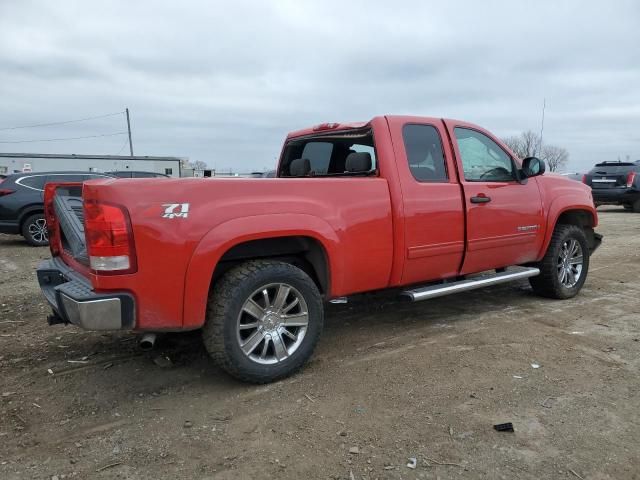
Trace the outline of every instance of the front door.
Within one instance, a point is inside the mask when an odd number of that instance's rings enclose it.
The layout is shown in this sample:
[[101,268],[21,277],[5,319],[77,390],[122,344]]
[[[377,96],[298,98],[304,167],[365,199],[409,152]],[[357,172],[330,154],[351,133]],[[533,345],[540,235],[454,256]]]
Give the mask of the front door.
[[461,183],[463,187],[466,216],[466,251],[461,274],[473,273],[500,267],[522,264],[536,260],[544,238],[544,219],[540,195],[536,179],[532,178],[519,182],[517,178],[518,163],[487,132],[458,122],[446,121],[453,142]]

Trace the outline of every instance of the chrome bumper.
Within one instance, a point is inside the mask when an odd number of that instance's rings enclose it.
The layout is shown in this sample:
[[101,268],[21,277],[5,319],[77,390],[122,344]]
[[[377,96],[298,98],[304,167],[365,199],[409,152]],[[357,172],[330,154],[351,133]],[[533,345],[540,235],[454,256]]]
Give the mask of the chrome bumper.
[[111,330],[132,329],[135,325],[135,302],[132,295],[125,292],[115,292],[107,294],[101,294],[94,292],[87,279],[66,265],[58,257],[41,262],[37,269],[37,276],[42,292],[54,311],[53,315],[49,317],[49,324],[62,323],[71,323],[87,330]]

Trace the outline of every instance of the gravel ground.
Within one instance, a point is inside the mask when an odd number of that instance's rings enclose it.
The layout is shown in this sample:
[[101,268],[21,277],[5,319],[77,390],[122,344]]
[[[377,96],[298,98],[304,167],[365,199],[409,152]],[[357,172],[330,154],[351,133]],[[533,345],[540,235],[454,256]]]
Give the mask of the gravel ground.
[[[154,352],[141,353],[132,334],[84,332],[72,326],[46,326],[47,309],[34,277],[34,267],[49,251],[29,247],[18,237],[0,236],[0,478],[144,478],[264,478],[385,479],[442,478],[607,479],[640,478],[640,359],[640,216],[613,207],[602,209],[600,232],[606,237],[592,260],[588,281],[579,297],[564,302],[535,297],[526,282],[477,291],[415,304],[400,303],[388,295],[365,295],[344,306],[328,306],[326,329],[312,362],[298,375],[263,387],[240,384],[211,365],[197,333],[163,336]],[[513,421],[515,432],[495,432],[493,424]],[[407,467],[410,458],[416,458],[416,468]]]

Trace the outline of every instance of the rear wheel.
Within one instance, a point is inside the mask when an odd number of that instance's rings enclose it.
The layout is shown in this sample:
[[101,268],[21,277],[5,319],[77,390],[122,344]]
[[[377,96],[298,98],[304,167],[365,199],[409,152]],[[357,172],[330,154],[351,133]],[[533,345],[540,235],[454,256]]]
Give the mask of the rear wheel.
[[288,263],[268,260],[258,260],[245,263],[227,272],[215,285],[209,299],[206,322],[202,332],[206,348],[215,362],[232,375],[244,381],[256,383],[267,383],[290,375],[300,368],[311,356],[319,338],[323,324],[323,306],[321,296],[314,282],[305,272]]
[[632,208],[633,212],[638,213],[640,213],[640,199],[638,199],[632,204]]
[[548,298],[565,299],[575,296],[583,286],[587,275],[589,264],[589,250],[587,240],[583,229],[574,225],[561,225],[556,226],[549,246],[544,258],[537,266],[540,270],[540,275],[530,278],[530,283],[535,293]]
[[30,216],[23,222],[21,233],[28,243],[33,246],[45,246],[49,244],[48,233],[44,214],[38,213]]

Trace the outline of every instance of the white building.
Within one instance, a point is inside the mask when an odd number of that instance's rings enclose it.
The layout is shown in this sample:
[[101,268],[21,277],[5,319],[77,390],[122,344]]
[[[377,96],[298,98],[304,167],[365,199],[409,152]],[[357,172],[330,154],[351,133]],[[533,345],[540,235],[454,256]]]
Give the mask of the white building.
[[177,157],[143,156],[84,155],[60,154],[0,153],[0,173],[5,175],[14,173],[52,171],[84,171],[101,172],[124,171],[141,171],[158,173],[180,178],[182,158]]

